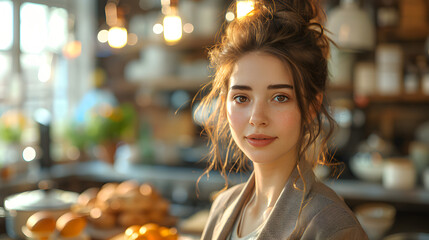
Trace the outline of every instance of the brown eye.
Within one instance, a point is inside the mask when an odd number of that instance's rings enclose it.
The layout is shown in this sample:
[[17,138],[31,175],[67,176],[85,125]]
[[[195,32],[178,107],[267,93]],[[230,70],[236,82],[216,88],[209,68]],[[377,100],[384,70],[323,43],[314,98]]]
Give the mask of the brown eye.
[[278,95],[274,97],[274,100],[281,103],[288,101],[289,99],[287,96],[283,95]]
[[237,96],[236,96],[233,98],[235,102],[239,103],[243,103],[249,100],[248,99],[248,98],[244,96],[239,96],[241,95]]

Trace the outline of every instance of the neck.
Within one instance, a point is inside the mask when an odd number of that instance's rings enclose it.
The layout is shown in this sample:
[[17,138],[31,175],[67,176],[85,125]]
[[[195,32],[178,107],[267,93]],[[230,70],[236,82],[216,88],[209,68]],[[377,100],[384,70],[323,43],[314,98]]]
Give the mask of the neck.
[[255,191],[253,197],[248,200],[246,207],[243,213],[243,222],[240,222],[238,231],[240,235],[246,235],[253,231],[265,221],[266,221],[291,174],[296,164],[296,160],[289,159],[291,161],[283,160],[276,163],[263,163],[265,164],[254,163]]
[[255,191],[256,197],[254,202],[262,208],[265,206],[264,208],[273,207],[283,189],[291,174],[296,164],[296,160],[291,161],[283,161],[280,167],[279,164],[267,165],[269,164],[257,164],[254,166],[255,178]]

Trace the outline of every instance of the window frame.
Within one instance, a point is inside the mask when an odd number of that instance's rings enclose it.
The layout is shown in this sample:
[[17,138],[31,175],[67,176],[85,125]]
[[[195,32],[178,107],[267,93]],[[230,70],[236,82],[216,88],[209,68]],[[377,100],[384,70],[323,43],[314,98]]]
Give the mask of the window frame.
[[10,99],[0,98],[0,110],[10,108],[23,109],[26,101],[25,92],[25,83],[22,77],[18,78],[13,78],[16,76],[22,76],[23,72],[21,61],[22,53],[20,47],[20,28],[21,6],[25,3],[33,3],[45,5],[49,7],[65,8],[68,13],[75,15],[76,38],[82,42],[82,53],[78,58],[67,60],[68,108],[69,114],[72,114],[73,110],[81,98],[91,87],[89,77],[95,67],[95,44],[92,40],[96,30],[96,22],[93,18],[95,15],[96,0],[53,0],[49,1],[43,0],[9,0],[12,2],[13,16],[13,36],[12,45],[9,50],[0,50],[1,53],[9,54],[11,57],[11,71],[10,75],[14,81],[19,81],[20,91],[21,97],[18,102],[9,102]]

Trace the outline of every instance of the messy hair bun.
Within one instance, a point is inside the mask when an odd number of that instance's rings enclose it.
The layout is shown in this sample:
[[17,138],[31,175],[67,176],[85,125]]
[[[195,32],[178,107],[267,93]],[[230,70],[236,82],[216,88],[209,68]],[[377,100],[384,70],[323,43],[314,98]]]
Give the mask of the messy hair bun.
[[294,12],[298,14],[305,22],[309,22],[315,19],[320,18],[323,13],[318,9],[321,9],[318,3],[314,1],[308,0],[295,0],[283,1],[267,0],[259,1],[259,6],[271,7],[275,12]]
[[[297,145],[300,146],[298,156],[299,160],[315,159],[319,162],[324,162],[327,150],[326,145],[329,137],[333,132],[334,121],[328,112],[324,101],[321,105],[317,98],[318,95],[324,95],[328,76],[327,59],[329,48],[329,40],[325,35],[322,25],[324,15],[316,1],[310,0],[284,0],[280,1],[268,0],[258,0],[254,10],[245,17],[238,19],[226,24],[221,39],[209,52],[209,57],[212,67],[216,70],[213,81],[208,85],[209,94],[204,97],[200,105],[202,112],[207,114],[207,121],[203,124],[204,130],[212,143],[209,164],[207,172],[213,169],[220,169],[225,177],[227,168],[234,165],[240,169],[246,166],[247,159],[232,139],[228,125],[226,114],[225,96],[229,83],[229,79],[235,64],[241,57],[251,52],[263,52],[276,57],[282,61],[285,67],[290,69],[293,79],[295,93],[301,116],[301,136]],[[326,134],[322,134],[322,117],[327,120],[329,127]],[[317,147],[317,158],[308,157],[309,150]],[[221,146],[227,146],[226,156],[221,156]],[[310,115],[312,111],[318,113],[315,119]]]

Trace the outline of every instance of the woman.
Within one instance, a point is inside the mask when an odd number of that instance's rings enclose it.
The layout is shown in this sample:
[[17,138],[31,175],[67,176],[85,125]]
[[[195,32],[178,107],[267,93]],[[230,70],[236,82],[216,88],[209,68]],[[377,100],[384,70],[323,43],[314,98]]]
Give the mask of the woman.
[[[316,22],[319,17],[320,8],[310,0],[270,1],[266,0],[257,2],[254,10],[246,17],[235,20],[228,25],[220,43],[210,51],[210,60],[216,70],[214,79],[210,86],[210,91],[202,101],[202,112],[210,113],[210,106],[216,105],[204,124],[204,129],[211,141],[211,164],[206,171],[221,169],[223,176],[227,176],[227,168],[245,168],[249,159],[253,166],[253,172],[247,183],[237,185],[223,192],[214,200],[202,239],[357,239],[368,239],[351,210],[330,188],[315,179],[312,169],[317,163],[326,163],[326,144],[335,123],[327,111],[324,95],[327,77],[327,54],[329,47],[329,40],[324,34],[322,26]],[[330,127],[326,134],[322,134],[322,118]],[[227,146],[226,155],[222,156],[222,146]]]

